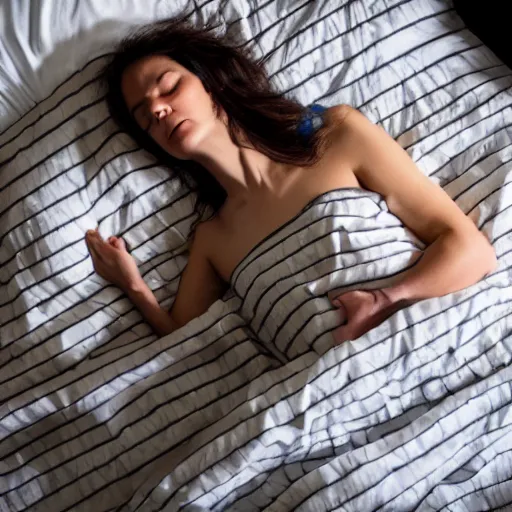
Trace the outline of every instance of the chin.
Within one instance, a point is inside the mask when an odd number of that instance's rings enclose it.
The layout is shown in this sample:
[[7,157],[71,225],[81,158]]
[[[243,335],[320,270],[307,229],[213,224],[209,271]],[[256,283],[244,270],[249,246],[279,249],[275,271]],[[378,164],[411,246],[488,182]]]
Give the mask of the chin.
[[179,159],[188,160],[192,159],[193,155],[197,153],[197,149],[200,145],[203,138],[198,130],[192,129],[184,123],[180,130],[180,132],[175,134],[169,139],[169,143],[166,149],[170,152],[169,153]]

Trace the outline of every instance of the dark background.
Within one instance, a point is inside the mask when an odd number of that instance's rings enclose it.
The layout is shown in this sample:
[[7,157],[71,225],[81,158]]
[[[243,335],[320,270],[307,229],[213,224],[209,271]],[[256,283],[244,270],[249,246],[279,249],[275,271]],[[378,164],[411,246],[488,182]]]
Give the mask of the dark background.
[[506,9],[507,0],[454,0],[455,8],[470,30],[476,34],[502,61],[512,68],[512,20],[508,17],[509,9]]

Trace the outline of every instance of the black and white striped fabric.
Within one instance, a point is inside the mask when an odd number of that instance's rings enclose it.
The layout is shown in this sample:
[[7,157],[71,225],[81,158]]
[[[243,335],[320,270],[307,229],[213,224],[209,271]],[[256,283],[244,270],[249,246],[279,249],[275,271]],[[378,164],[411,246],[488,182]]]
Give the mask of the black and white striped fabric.
[[405,270],[412,267],[422,253],[424,244],[390,212],[382,196],[376,193],[358,188],[344,188],[331,191],[314,198],[299,214],[268,236],[244,257],[232,274],[231,285],[234,292],[241,300],[240,313],[261,343],[281,361],[286,362],[311,349],[322,355],[333,346],[332,331],[343,320],[337,310],[333,310],[327,295],[330,290],[347,290],[392,286]]
[[[423,172],[439,183],[492,241],[500,263],[496,272],[464,291],[421,302],[399,312],[360,339],[330,349],[329,332],[336,324],[336,312],[328,308],[325,293],[332,287],[362,287],[404,269],[421,246],[372,192],[335,191],[319,198],[247,256],[233,275],[234,293],[174,334],[158,340],[121,292],[95,276],[83,239],[86,230],[98,225],[103,235],[121,234],[128,242],[147,282],[165,307],[172,302],[187,255],[187,240],[194,222],[193,195],[111,123],[95,75],[106,60],[94,42],[81,45],[81,61],[73,49],[78,71],[45,93],[36,105],[0,132],[0,510],[82,511],[320,510],[486,510],[512,507],[512,234],[512,195],[509,188],[512,153],[512,73],[466,29],[447,0],[258,1],[146,2],[105,6],[92,0],[72,5],[46,3],[39,19],[21,22],[28,39],[9,54],[1,41],[1,111],[8,118],[26,98],[22,69],[14,81],[10,68],[31,59],[39,26],[62,43],[52,19],[66,30],[83,33],[83,26],[103,26],[111,37],[122,35],[108,28],[112,17],[132,23],[134,11],[145,10],[145,21],[186,11],[196,24],[212,18],[261,57],[272,53],[267,65],[276,87],[306,104],[352,104],[381,125],[404,146]],[[303,257],[290,260],[288,255],[301,249],[301,235],[285,236],[309,221],[320,223],[303,231],[308,240],[330,234]],[[339,247],[341,255],[323,260],[336,246],[335,223],[347,226]],[[15,0],[5,1],[0,8],[16,17],[22,10]],[[286,260],[290,280],[274,262]],[[333,224],[321,219],[331,214],[340,216]],[[42,67],[46,85],[51,83],[49,70]]]

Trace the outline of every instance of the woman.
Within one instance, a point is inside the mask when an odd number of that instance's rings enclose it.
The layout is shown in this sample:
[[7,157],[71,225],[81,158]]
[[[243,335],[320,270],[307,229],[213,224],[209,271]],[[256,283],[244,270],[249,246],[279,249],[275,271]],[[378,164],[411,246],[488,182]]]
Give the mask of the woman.
[[423,175],[404,151],[383,130],[372,124],[359,112],[345,105],[325,109],[321,115],[322,127],[305,137],[297,129],[306,110],[295,102],[272,91],[261,62],[257,63],[208,29],[196,30],[182,21],[170,20],[147,26],[121,43],[105,71],[109,109],[116,122],[161,161],[178,170],[182,178],[198,190],[198,203],[212,207],[214,215],[195,229],[188,263],[181,279],[176,299],[170,312],[162,310],[150,289],[144,282],[122,239],[113,236],[103,241],[97,230],[87,232],[86,240],[96,270],[102,277],[123,289],[158,335],[168,334],[206,311],[228,288],[232,272],[255,245],[300,211],[312,199],[333,189],[362,188],[378,193],[384,198],[390,211],[428,245],[419,262],[402,275],[399,282],[387,288],[368,291],[353,291],[331,298],[334,306],[342,309],[345,322],[335,333],[336,342],[357,338],[380,323],[400,308],[417,300],[448,294],[473,284],[495,268],[496,260],[492,246],[442,189]]

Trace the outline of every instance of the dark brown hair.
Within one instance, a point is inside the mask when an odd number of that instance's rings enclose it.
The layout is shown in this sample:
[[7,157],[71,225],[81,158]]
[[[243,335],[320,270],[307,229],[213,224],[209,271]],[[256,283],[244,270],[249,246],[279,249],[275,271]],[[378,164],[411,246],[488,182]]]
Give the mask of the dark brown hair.
[[128,111],[121,89],[121,78],[124,71],[130,64],[144,57],[154,55],[166,55],[199,77],[217,109],[221,107],[227,113],[229,133],[233,141],[241,146],[243,141],[275,161],[309,167],[319,159],[321,138],[318,134],[308,139],[300,138],[297,127],[305,108],[272,89],[264,67],[264,61],[252,59],[247,50],[234,46],[228,38],[214,34],[214,27],[196,28],[183,19],[170,19],[143,26],[120,42],[101,74],[107,89],[106,98],[110,114],[120,128],[130,134],[140,146],[154,155],[159,161],[172,169],[186,185],[196,190],[198,199],[196,206],[210,205],[217,212],[226,199],[226,192],[207,170],[195,162],[177,160],[164,151],[147,133],[142,130]]

